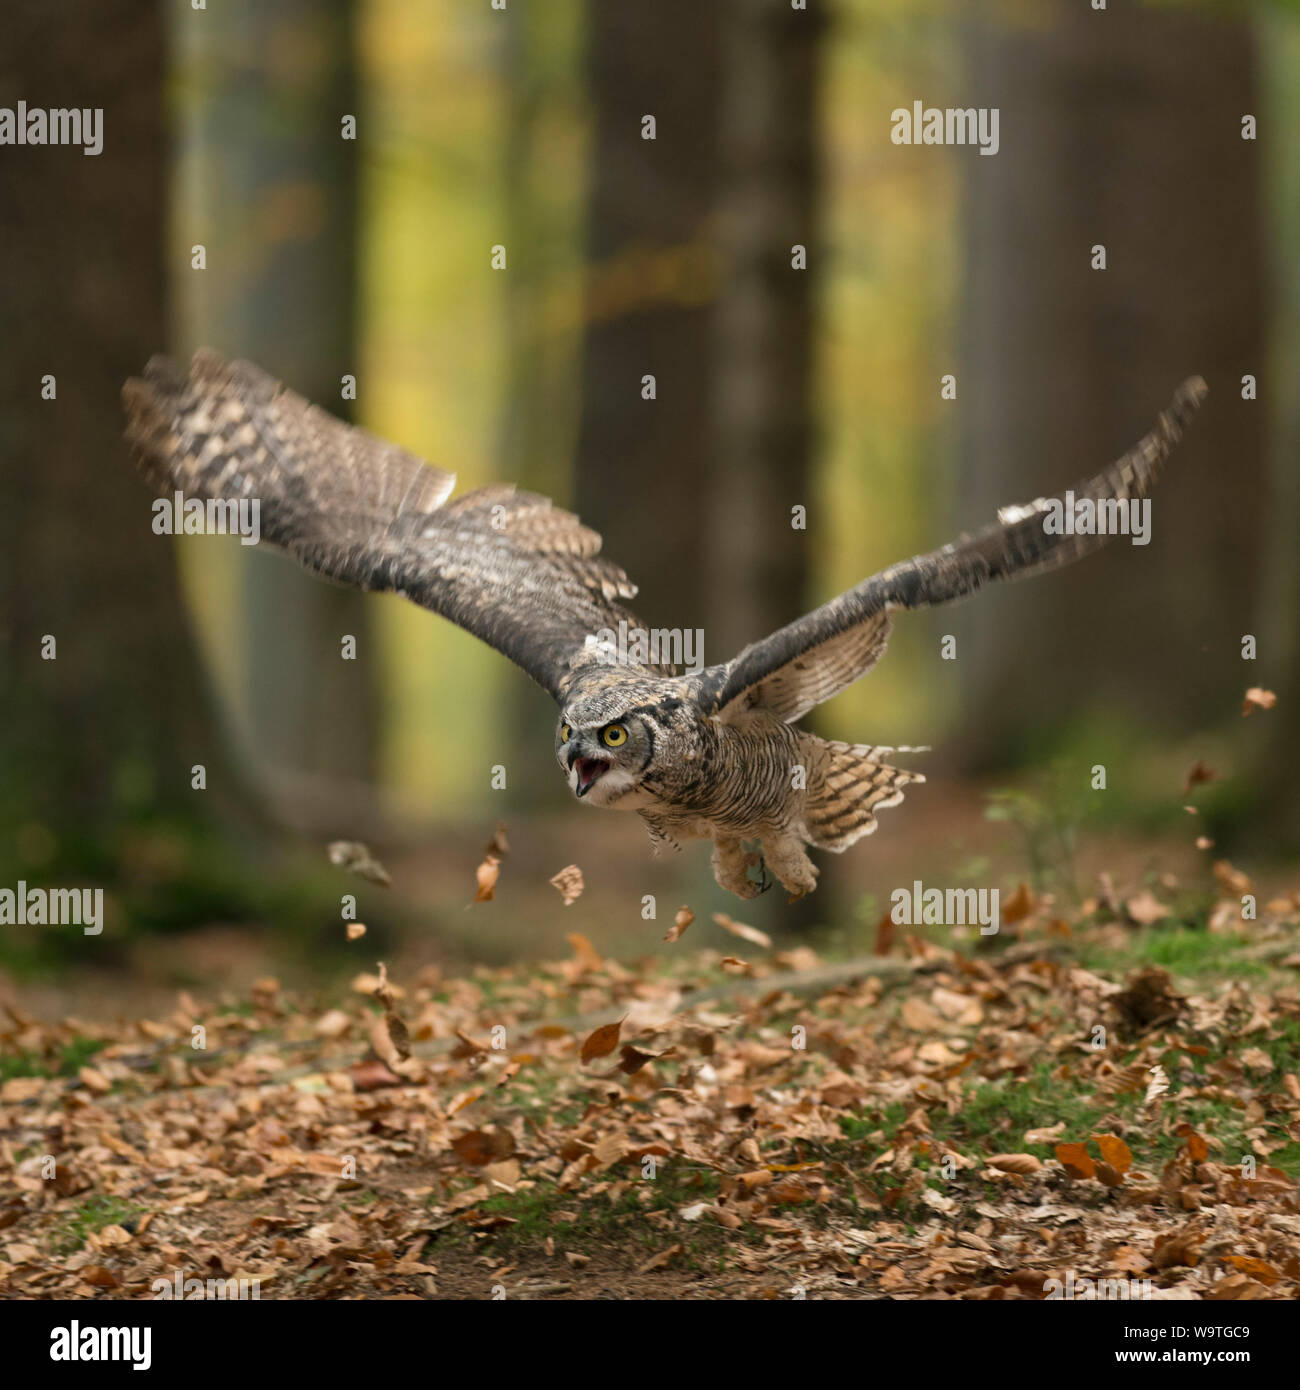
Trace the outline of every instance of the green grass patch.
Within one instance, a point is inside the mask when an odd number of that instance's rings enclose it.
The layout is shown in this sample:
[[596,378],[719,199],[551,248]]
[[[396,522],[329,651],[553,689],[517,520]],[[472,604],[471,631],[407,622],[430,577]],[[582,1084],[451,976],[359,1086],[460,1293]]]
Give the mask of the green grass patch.
[[98,1232],[111,1225],[118,1225],[133,1231],[135,1223],[145,1209],[117,1198],[99,1194],[88,1198],[69,1213],[57,1229],[54,1240],[57,1253],[70,1254],[81,1248],[90,1234]]
[[95,1054],[107,1045],[105,1041],[78,1035],[60,1046],[55,1056],[43,1055],[27,1049],[17,1049],[0,1055],[0,1081],[16,1078],[33,1077],[74,1077],[80,1068],[88,1064]]

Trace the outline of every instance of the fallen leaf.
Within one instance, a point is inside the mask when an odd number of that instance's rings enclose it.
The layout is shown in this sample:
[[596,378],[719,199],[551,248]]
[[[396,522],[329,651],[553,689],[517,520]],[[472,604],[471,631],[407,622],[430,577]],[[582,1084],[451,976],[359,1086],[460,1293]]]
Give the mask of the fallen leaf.
[[485,848],[484,855],[501,861],[509,854],[509,846],[506,834],[506,825],[504,821],[499,821],[492,837]]
[[673,1245],[653,1256],[639,1267],[638,1274],[644,1274],[664,1267],[674,1259],[683,1254],[685,1250],[685,1245],[679,1243]]
[[584,890],[584,881],[581,869],[574,864],[562,869],[548,881],[560,892],[565,907],[569,906],[579,898]]
[[618,1046],[621,1028],[624,1020],[620,1019],[616,1022],[598,1027],[583,1042],[580,1053],[580,1058],[583,1063],[611,1054]]
[[1252,880],[1224,858],[1213,864],[1213,875],[1225,892],[1235,897],[1242,897],[1252,892]]
[[746,924],[737,922],[725,913],[714,913],[712,919],[719,927],[733,935],[765,949],[770,949],[772,944],[770,936],[758,929]]
[[473,903],[493,901],[500,870],[500,861],[494,856],[489,854],[476,869],[476,880],[477,886]]
[[1020,1154],[999,1154],[989,1157],[986,1161],[987,1165],[999,1171],[1025,1175],[1039,1171],[1042,1167],[1042,1163],[1036,1156],[1026,1153]]
[[689,907],[683,905],[676,913],[673,924],[663,938],[665,943],[677,942],[694,921],[696,917]]
[[346,1073],[349,1077],[355,1090],[363,1092],[394,1086],[399,1086],[407,1084],[401,1077],[396,1074],[378,1057],[371,1057],[352,1064],[346,1068]]
[[1208,766],[1201,760],[1197,760],[1189,769],[1184,777],[1183,792],[1185,794],[1198,785],[1216,780],[1218,775],[1216,771]]
[[1275,1284],[1281,1276],[1276,1268],[1263,1260],[1246,1256],[1233,1255],[1220,1257],[1233,1266],[1238,1272],[1249,1276],[1269,1286]]
[[1127,900],[1125,904],[1125,910],[1131,921],[1145,927],[1170,916],[1170,909],[1158,901],[1148,888]]
[[1089,1179],[1096,1177],[1096,1165],[1087,1152],[1085,1145],[1080,1143],[1065,1143],[1055,1145],[1055,1156],[1064,1168],[1068,1176],[1077,1179]]
[[1124,1174],[1131,1168],[1133,1161],[1132,1153],[1123,1140],[1112,1134],[1106,1133],[1092,1136],[1106,1162],[1120,1174]]
[[391,878],[382,863],[376,859],[364,842],[336,841],[327,846],[329,859],[335,865],[380,886],[391,887]]
[[1026,883],[1021,882],[1016,891],[1007,901],[1000,906],[999,919],[1002,923],[1012,925],[1028,916],[1034,909],[1036,902],[1033,894]]
[[1269,710],[1276,706],[1277,698],[1275,692],[1259,687],[1252,687],[1247,690],[1243,700],[1242,713],[1243,717],[1250,715],[1254,709]]
[[462,1134],[452,1141],[451,1148],[460,1160],[468,1165],[480,1167],[509,1158],[515,1153],[515,1141],[509,1131],[498,1129],[488,1130],[476,1129]]
[[628,1075],[634,1074],[643,1068],[648,1062],[675,1054],[675,1048],[671,1047],[662,1051],[650,1051],[631,1043],[623,1045],[620,1051],[621,1060],[619,1070]]

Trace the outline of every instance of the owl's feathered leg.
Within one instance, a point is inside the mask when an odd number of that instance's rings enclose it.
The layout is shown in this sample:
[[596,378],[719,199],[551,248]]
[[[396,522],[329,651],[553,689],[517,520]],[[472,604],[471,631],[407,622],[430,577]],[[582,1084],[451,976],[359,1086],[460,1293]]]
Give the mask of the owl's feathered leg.
[[748,873],[754,857],[745,851],[741,839],[719,836],[714,839],[712,865],[717,883],[723,888],[741,898],[752,899],[765,890],[763,885],[749,878]]
[[666,821],[641,810],[640,816],[647,829],[652,843],[653,853],[657,856],[665,846],[676,851],[680,851],[681,845],[668,830]]
[[765,863],[795,901],[816,889],[819,870],[809,857],[802,842],[792,834],[780,838],[763,840],[763,852]]

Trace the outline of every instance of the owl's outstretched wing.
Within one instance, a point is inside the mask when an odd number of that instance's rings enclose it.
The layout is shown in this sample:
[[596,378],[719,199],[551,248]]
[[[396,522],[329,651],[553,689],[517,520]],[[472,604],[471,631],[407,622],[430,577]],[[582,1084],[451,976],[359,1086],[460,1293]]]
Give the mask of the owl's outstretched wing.
[[449,501],[456,477],[311,405],[251,364],[200,351],[186,373],[166,358],[154,358],[123,390],[128,437],[144,475],[162,496],[259,502],[261,538],[293,555],[308,569],[358,589],[397,592],[449,619],[504,654],[557,698],[570,671],[591,661],[589,638],[638,621],[619,604],[637,592],[620,567],[599,556],[601,536],[543,497],[506,486],[483,487]]
[[[1027,576],[1061,566],[1101,547],[1109,536],[1048,533],[1043,522],[1060,498],[1038,499],[1026,505],[1002,509],[997,523],[935,551],[892,566],[739,653],[735,659],[701,674],[697,697],[705,712],[724,719],[758,707],[789,723],[863,676],[882,655],[889,635],[891,610],[938,605],[967,596],[993,580]],[[1177,443],[1208,389],[1200,377],[1185,381],[1153,430],[1116,463],[1073,489],[1075,499],[1125,499],[1146,497],[1172,447]]]

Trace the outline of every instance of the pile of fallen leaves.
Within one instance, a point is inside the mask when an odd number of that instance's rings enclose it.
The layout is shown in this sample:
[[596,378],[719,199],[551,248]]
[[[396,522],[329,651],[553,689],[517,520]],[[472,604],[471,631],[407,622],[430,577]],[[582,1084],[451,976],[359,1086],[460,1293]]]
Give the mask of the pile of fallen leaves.
[[383,966],[356,978],[349,998],[327,1004],[290,995],[273,978],[257,982],[248,998],[202,1001],[182,992],[171,1015],[103,1029],[72,1019],[45,1025],[10,1007],[0,1025],[0,1294],[12,1297],[151,1297],[156,1280],[248,1279],[263,1297],[606,1296],[1043,1298],[1051,1280],[1134,1280],[1156,1298],[1294,1298],[1300,1291],[1300,992],[1294,978],[1300,897],[1273,899],[1234,941],[1271,965],[1269,975],[1188,982],[1150,964],[1112,971],[1079,964],[1090,934],[1161,930],[1143,897],[1091,904],[1071,922],[1026,891],[1010,948],[962,954],[909,934],[862,961],[823,961],[807,948],[774,953],[764,934],[726,917],[701,925],[684,907],[655,954],[633,964],[606,958],[575,932],[566,958],[546,966],[391,980]]

